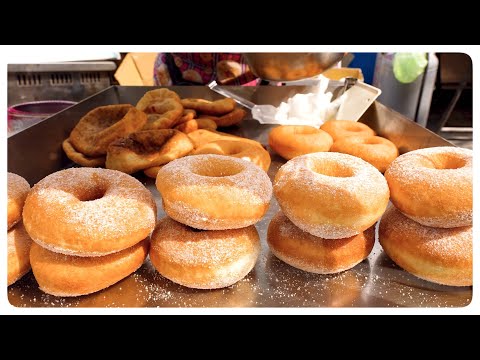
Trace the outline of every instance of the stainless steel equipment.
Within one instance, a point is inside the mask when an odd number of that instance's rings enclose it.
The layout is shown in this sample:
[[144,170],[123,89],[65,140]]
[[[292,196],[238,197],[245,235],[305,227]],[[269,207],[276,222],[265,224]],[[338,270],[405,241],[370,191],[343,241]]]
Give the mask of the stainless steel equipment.
[[89,62],[72,62],[56,63],[34,64],[8,64],[8,106],[25,102],[45,100],[62,100],[79,101],[104,89],[112,85],[113,74],[116,69],[115,63],[111,61],[93,61]]
[[324,52],[318,53],[244,53],[244,56],[251,70],[256,76],[268,81],[293,81],[312,77],[320,74],[342,59],[346,53]]
[[[244,279],[228,288],[216,290],[198,290],[186,288],[173,283],[159,275],[148,260],[137,272],[105,290],[86,296],[75,298],[58,298],[41,292],[31,272],[8,289],[8,299],[12,305],[22,307],[253,307],[457,307],[469,305],[472,297],[472,288],[442,286],[418,279],[399,268],[384,254],[377,240],[375,247],[367,259],[352,269],[335,275],[320,275],[303,272],[283,263],[271,254],[266,243],[267,228],[271,218],[280,209],[273,198],[268,213],[256,226],[261,238],[262,250],[254,270]],[[94,107],[110,104],[125,103],[135,103],[151,87],[124,87],[114,86],[38,124],[8,138],[8,170],[24,176],[32,185],[50,173],[72,165],[61,149],[61,144],[81,117]],[[436,146],[448,146],[452,144],[376,101],[364,115],[361,120],[392,141],[399,147],[401,153],[418,148]],[[255,103],[277,105],[295,92],[308,91],[307,87],[227,87],[229,91],[237,93]],[[254,139],[266,145],[269,131],[273,126],[261,125],[249,117],[239,127],[230,129],[235,134]],[[206,87],[174,87],[175,91],[182,97],[201,97],[207,99],[217,99],[222,97]],[[159,219],[164,216],[160,197],[153,180],[140,173],[136,177],[151,190],[157,203]],[[285,160],[272,153],[272,164],[268,173],[271,180]]]

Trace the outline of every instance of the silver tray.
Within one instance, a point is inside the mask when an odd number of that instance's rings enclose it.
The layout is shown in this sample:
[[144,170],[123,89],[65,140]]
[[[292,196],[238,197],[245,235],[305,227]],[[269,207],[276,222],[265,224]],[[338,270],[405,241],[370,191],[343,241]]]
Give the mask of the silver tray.
[[[228,288],[216,290],[198,290],[186,288],[169,281],[156,272],[148,259],[138,271],[123,280],[104,290],[90,295],[72,298],[60,298],[41,292],[31,272],[8,288],[8,299],[11,304],[18,307],[461,307],[469,304],[472,297],[472,287],[447,287],[421,280],[407,273],[393,263],[383,252],[377,240],[372,252],[367,259],[352,269],[335,275],[320,275],[303,272],[283,263],[271,254],[266,243],[266,232],[271,218],[280,208],[273,197],[267,214],[256,226],[261,238],[262,251],[255,267],[246,278]],[[135,103],[151,87],[129,87],[113,86],[46,120],[10,137],[8,141],[8,171],[14,172],[26,178],[32,185],[49,174],[72,165],[61,149],[61,145],[81,116],[97,106],[121,103]],[[447,141],[379,103],[375,102],[364,115],[361,120],[392,141],[399,147],[401,153],[424,147],[453,145]],[[286,98],[297,92],[309,91],[307,87],[227,87],[231,90],[255,103],[277,105]],[[229,130],[235,134],[254,139],[266,145],[268,133],[272,126],[259,124],[249,116],[240,126]],[[205,87],[174,87],[175,91],[182,97],[198,97],[213,99],[222,97]],[[139,173],[135,176],[150,189],[155,197],[158,209],[158,218],[165,216],[154,181]],[[271,152],[272,164],[268,173],[271,179],[285,160]]]

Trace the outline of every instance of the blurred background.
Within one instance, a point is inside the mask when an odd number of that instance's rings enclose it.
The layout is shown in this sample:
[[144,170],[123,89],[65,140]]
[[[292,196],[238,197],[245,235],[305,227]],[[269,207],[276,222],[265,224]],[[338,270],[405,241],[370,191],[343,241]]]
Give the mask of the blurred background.
[[[405,60],[406,73],[394,68],[396,53],[348,53],[332,68],[323,74],[328,77],[335,80],[347,77],[354,77],[383,90],[378,101],[454,143],[460,146],[472,148],[472,62],[468,55],[461,53],[429,53],[424,56],[426,62],[420,66]],[[85,61],[42,64],[8,64],[8,106],[9,132],[27,123],[38,121],[90,96],[112,85],[159,85],[155,82],[157,53],[114,53],[104,58]],[[248,85],[296,85],[296,81],[284,83],[263,80]],[[409,77],[412,71],[410,66],[417,67],[418,76]]]

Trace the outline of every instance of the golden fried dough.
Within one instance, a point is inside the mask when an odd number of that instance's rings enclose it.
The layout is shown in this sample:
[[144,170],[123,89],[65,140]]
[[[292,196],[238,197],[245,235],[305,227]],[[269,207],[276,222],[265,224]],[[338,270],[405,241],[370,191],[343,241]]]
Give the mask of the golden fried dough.
[[183,107],[187,109],[191,109],[195,110],[200,113],[210,115],[219,116],[227,114],[235,109],[235,101],[230,98],[225,98],[220,100],[212,101],[201,99],[190,98],[186,98],[181,100]]
[[199,116],[199,119],[203,119],[205,118],[213,120],[219,127],[226,127],[238,124],[242,121],[246,114],[246,111],[240,108],[235,108],[234,110],[220,117],[213,116],[209,115],[203,115]]
[[258,142],[254,140],[237,136],[230,134],[212,130],[200,129],[187,134],[193,144],[195,149],[203,145],[214,141],[221,140],[226,139],[224,140],[245,141],[254,144],[263,148],[263,146]]
[[104,166],[105,162],[105,156],[95,157],[89,157],[75,150],[71,143],[69,137],[62,143],[62,147],[66,154],[69,159],[78,164],[82,166],[89,167],[99,167]]
[[70,141],[73,147],[79,152],[90,157],[99,157],[106,154],[108,145],[113,141],[141,129],[147,123],[147,117],[143,112],[138,110],[130,104],[122,104],[118,105],[111,105],[98,107],[92,110],[82,117],[70,134]]
[[158,172],[163,166],[163,165],[159,166],[155,166],[150,168],[148,168],[143,171],[145,175],[151,178],[152,178],[156,179]]
[[161,89],[157,89],[146,92],[142,98],[137,102],[136,108],[141,111],[145,111],[150,104],[161,102],[167,99],[173,99],[180,103],[180,97],[173,91],[163,88]]
[[183,107],[179,101],[172,99],[165,99],[164,101],[158,102],[153,103],[146,108],[145,111],[148,115],[148,119],[146,124],[142,130],[157,129],[169,129],[173,127],[177,122],[183,112]]
[[177,158],[185,156],[193,149],[193,145],[188,136],[181,132],[173,129],[160,129],[158,130],[145,130],[133,133],[125,138],[119,139],[113,143],[108,148],[106,163],[106,168],[117,170],[130,174],[135,172],[156,166],[162,165]]

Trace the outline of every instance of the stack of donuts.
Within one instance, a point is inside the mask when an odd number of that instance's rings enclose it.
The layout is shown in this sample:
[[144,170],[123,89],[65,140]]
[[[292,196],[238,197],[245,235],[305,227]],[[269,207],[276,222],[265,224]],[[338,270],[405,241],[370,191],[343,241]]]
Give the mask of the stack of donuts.
[[259,235],[254,225],[263,217],[268,208],[272,193],[272,185],[264,170],[251,162],[234,157],[212,154],[202,154],[174,160],[161,168],[157,173],[156,186],[161,195],[164,210],[168,216],[160,220],[157,224],[151,238],[150,260],[161,275],[174,282],[190,288],[211,289],[227,287],[244,278],[254,267],[260,252],[260,244]]
[[150,192],[136,179],[119,171],[96,168],[72,168],[56,172],[39,181],[31,190],[26,198],[23,210],[23,221],[26,230],[34,242],[30,250],[30,261],[33,273],[42,291],[57,296],[78,296],[93,293],[114,284],[135,271],[142,265],[148,253],[149,245],[148,238],[155,225],[156,217],[156,205]]
[[387,254],[396,264],[419,278],[444,285],[459,286],[472,286],[472,218],[473,214],[472,203],[472,158],[473,154],[471,150],[452,147],[435,147],[412,151],[398,157],[388,168],[385,174],[390,190],[392,206],[387,210],[380,222],[379,233],[380,243]]
[[22,213],[25,201],[30,189],[29,183],[22,177],[16,174],[7,172],[8,194],[7,219],[8,267],[8,272],[7,285],[10,286],[30,271],[31,267],[30,265],[29,254],[32,241],[25,229],[22,219]]
[[389,164],[398,156],[398,149],[392,142],[385,138],[376,135],[375,131],[365,124],[359,122],[346,120],[331,120],[326,122],[318,129],[311,126],[287,125],[279,126],[273,129],[269,135],[269,144],[272,149],[281,156],[288,160],[300,155],[318,152],[337,152],[352,155],[362,159],[376,167],[380,172],[384,173]]
[[337,273],[351,268],[366,258],[370,253],[374,244],[374,225],[384,212],[389,200],[389,190],[386,180],[376,168],[363,160],[347,154],[328,152],[319,152],[295,157],[282,166],[275,177],[273,190],[281,209],[270,222],[267,235],[267,242],[273,254],[291,266],[310,272],[324,274]]

